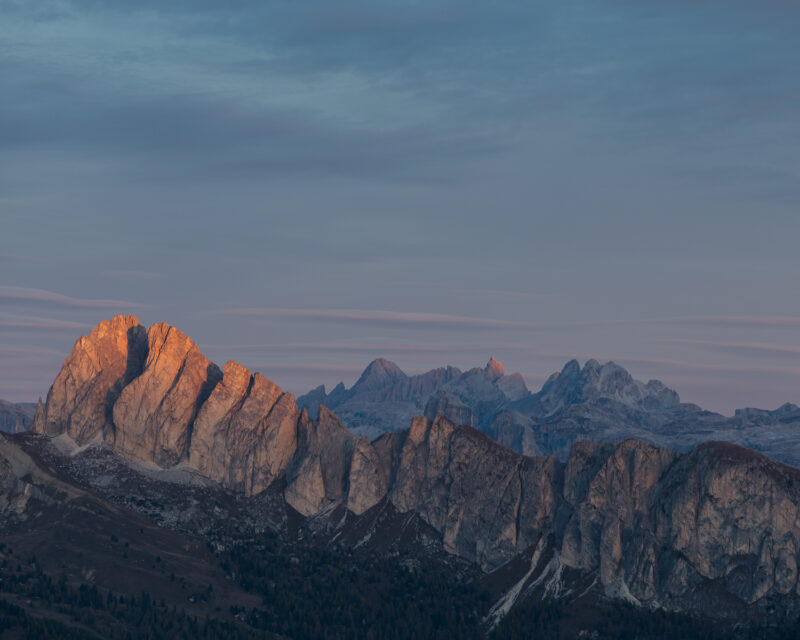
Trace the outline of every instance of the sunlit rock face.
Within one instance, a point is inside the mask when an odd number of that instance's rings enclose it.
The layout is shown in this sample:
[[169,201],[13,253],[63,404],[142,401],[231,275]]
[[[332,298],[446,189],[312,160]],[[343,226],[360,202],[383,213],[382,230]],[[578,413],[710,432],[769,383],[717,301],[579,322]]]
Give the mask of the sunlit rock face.
[[70,355],[65,361],[48,393],[46,405],[38,411],[33,424],[34,431],[50,435],[66,433],[79,444],[84,444],[99,436],[114,440],[112,410],[122,388],[140,373],[147,354],[148,343],[146,330],[133,315],[115,317],[96,326],[91,333],[78,339]]
[[189,453],[189,463],[206,475],[228,487],[250,494],[258,493],[268,487],[286,466],[297,449],[297,424],[300,412],[291,394],[285,393],[275,384],[258,373],[252,375],[250,371],[230,360],[225,366],[223,378],[200,409],[194,425]]
[[497,360],[492,356],[486,366],[484,370],[490,380],[497,381],[505,375],[505,370],[503,364]]
[[262,376],[252,374],[239,364],[229,361],[224,373],[203,355],[192,340],[177,329],[161,322],[146,330],[134,316],[118,316],[97,326],[89,336],[80,337],[53,384],[46,403],[37,413],[33,430],[48,435],[66,434],[80,445],[100,438],[129,460],[154,463],[162,468],[185,462],[227,487],[253,494],[265,489],[285,469],[297,450],[297,431],[300,412],[293,397]]
[[113,419],[115,427],[115,448],[127,457],[136,460],[153,462],[160,466],[175,465],[188,453],[190,428],[200,407],[221,377],[219,369],[204,356],[190,338],[175,328],[160,322],[148,330],[148,356],[141,374],[124,387],[113,407]]

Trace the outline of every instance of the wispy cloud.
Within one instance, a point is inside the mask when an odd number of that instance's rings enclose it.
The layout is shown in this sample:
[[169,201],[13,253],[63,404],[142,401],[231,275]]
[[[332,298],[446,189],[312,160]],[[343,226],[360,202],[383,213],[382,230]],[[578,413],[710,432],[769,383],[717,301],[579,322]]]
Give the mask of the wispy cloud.
[[362,372],[363,367],[357,366],[339,365],[331,363],[315,362],[305,362],[301,363],[285,362],[247,362],[243,364],[251,370],[260,372],[266,377],[283,386],[287,377],[295,378],[299,376],[307,383],[296,388],[303,389],[322,382],[321,378],[355,378]]
[[550,298],[558,296],[563,294],[549,293],[538,293],[512,290],[468,288],[466,289],[454,289],[454,292],[471,295],[484,296],[518,298]]
[[158,279],[162,279],[166,277],[165,274],[142,270],[111,270],[106,272],[108,275],[121,278],[140,279],[147,280]]
[[40,395],[44,396],[47,391],[47,387],[41,387],[33,384],[29,385],[9,384],[0,383],[0,398],[12,401],[24,402],[29,401],[34,401],[36,397]]
[[5,285],[0,285],[0,301],[22,303],[35,303],[61,307],[81,309],[124,309],[146,307],[143,303],[111,299],[85,299],[72,297],[45,290]]
[[301,309],[279,308],[235,308],[210,313],[243,317],[264,317],[323,322],[348,322],[400,328],[485,329],[559,330],[606,326],[627,326],[660,324],[669,325],[695,325],[709,327],[776,328],[800,328],[800,316],[735,316],[715,315],[628,319],[594,320],[571,322],[534,322],[422,312],[401,312],[380,310],[350,309]]
[[704,316],[691,316],[667,318],[661,318],[641,321],[646,323],[689,324],[709,326],[754,328],[761,327],[800,327],[800,317],[794,316],[738,316],[716,315],[706,315]]
[[28,347],[6,346],[0,345],[0,357],[7,358],[22,358],[26,359],[30,358],[59,356],[63,357],[63,352],[58,350],[39,347]]
[[[23,262],[27,260],[32,260],[32,258],[22,256],[15,254],[0,252],[0,262],[10,263]],[[2,204],[2,199],[0,199],[0,204]]]
[[292,362],[269,362],[267,363],[254,363],[248,366],[254,369],[261,371],[266,375],[273,371],[284,372],[310,372],[333,373],[342,373],[357,374],[362,372],[363,367],[342,365],[329,363],[311,362],[294,363]]
[[375,355],[390,353],[424,355],[429,354],[455,354],[468,352],[475,353],[487,353],[493,349],[509,348],[518,349],[527,349],[527,345],[493,345],[489,348],[485,345],[441,344],[422,344],[379,342],[362,342],[356,343],[266,343],[223,345],[204,345],[205,349],[220,351],[284,352],[299,353],[375,354]]
[[454,287],[450,284],[431,282],[404,282],[396,282],[396,286],[406,287],[415,289],[424,288],[440,289],[444,292],[466,295],[493,297],[519,298],[523,299],[532,298],[551,298],[564,295],[560,293],[547,293],[505,289],[483,288],[472,288]]
[[755,342],[724,342],[703,340],[683,339],[675,339],[666,341],[675,344],[680,344],[701,347],[738,355],[753,356],[783,357],[800,360],[800,346]]
[[91,327],[91,323],[86,323],[47,318],[23,316],[18,316],[4,313],[0,313],[0,329],[32,329],[80,331],[86,331]]
[[244,317],[261,317],[316,322],[328,322],[351,323],[414,329],[414,328],[454,330],[485,329],[535,329],[548,327],[536,323],[487,318],[460,316],[445,314],[417,312],[401,312],[378,310],[313,309],[263,308],[238,308],[214,313]]

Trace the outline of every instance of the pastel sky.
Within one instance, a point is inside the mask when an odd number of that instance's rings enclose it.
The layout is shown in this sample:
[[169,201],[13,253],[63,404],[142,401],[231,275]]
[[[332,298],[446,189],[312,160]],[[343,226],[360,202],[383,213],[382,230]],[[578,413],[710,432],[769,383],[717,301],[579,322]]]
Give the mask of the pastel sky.
[[147,325],[163,320],[182,328],[215,362],[236,359],[299,394],[320,383],[352,382],[371,358],[389,357],[411,374],[448,363],[466,369],[496,356],[535,389],[569,358],[616,360],[640,379],[659,378],[692,402],[727,413],[744,406],[771,408],[800,397],[800,4],[781,0],[576,0],[568,2],[350,2],[0,0],[0,397],[23,402],[43,396],[78,335],[116,313],[133,312]]

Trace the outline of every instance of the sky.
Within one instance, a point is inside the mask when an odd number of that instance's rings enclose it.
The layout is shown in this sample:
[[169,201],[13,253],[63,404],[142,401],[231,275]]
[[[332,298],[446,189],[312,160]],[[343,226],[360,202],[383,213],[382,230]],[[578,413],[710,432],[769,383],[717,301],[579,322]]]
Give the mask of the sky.
[[495,356],[536,390],[570,358],[615,360],[639,379],[659,378],[687,400],[729,415],[737,407],[800,403],[800,40],[800,5],[782,0],[576,0],[568,2],[349,2],[46,0],[0,0],[0,398],[30,402],[44,395],[77,337],[116,313],[135,313],[144,325],[167,321],[190,335],[213,361],[237,360],[295,393],[342,380],[349,386],[369,361],[382,355],[412,374],[446,364],[470,369]]

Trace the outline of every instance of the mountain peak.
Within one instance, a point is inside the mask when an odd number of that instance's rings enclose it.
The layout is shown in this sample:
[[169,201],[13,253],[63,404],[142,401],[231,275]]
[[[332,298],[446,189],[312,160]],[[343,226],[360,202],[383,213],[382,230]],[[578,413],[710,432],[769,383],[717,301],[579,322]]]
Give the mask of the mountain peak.
[[591,371],[600,370],[601,366],[598,360],[594,358],[587,360],[584,366],[584,371]]
[[491,379],[495,380],[502,377],[505,373],[503,364],[497,360],[493,357],[491,357],[484,370],[488,374]]
[[359,379],[353,387],[353,390],[358,389],[379,389],[387,386],[392,383],[407,379],[406,375],[395,363],[383,358],[377,358],[370,363],[365,369]]
[[589,359],[582,369],[576,360],[569,361],[559,373],[551,376],[537,395],[547,413],[555,412],[566,405],[603,399],[611,399],[626,405],[652,408],[670,406],[680,403],[678,394],[658,381],[652,380],[645,384],[634,379],[626,369],[611,361],[601,364],[595,359]]

